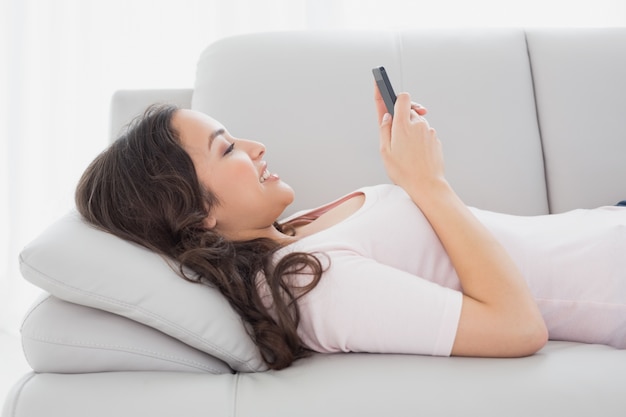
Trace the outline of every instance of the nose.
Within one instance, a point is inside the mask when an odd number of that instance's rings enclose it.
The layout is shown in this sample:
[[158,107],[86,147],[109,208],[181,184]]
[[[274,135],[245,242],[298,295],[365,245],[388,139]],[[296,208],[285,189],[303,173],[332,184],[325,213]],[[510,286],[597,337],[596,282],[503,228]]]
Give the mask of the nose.
[[246,151],[253,160],[260,159],[264,154],[266,149],[264,144],[255,141],[249,140],[241,140],[244,144]]

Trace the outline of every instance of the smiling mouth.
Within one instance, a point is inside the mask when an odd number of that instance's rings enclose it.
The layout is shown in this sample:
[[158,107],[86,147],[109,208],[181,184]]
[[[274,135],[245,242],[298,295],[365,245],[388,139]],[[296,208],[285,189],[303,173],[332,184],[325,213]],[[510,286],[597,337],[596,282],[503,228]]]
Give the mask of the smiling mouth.
[[260,182],[262,183],[266,181],[271,175],[269,171],[266,169],[265,169],[262,174],[260,178]]

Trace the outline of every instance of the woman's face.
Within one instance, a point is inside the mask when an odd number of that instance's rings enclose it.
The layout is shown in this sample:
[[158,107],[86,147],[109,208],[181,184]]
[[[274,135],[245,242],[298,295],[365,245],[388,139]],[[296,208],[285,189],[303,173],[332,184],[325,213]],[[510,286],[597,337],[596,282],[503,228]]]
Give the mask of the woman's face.
[[208,227],[214,228],[228,238],[236,240],[244,240],[260,237],[270,237],[277,232],[272,225],[294,198],[294,191],[276,175],[268,171],[267,163],[263,159],[265,148],[261,143],[232,137],[219,122],[202,113],[189,110],[177,110],[171,122],[179,134],[182,145],[193,161],[200,183],[215,195],[220,203],[212,208],[206,221]]

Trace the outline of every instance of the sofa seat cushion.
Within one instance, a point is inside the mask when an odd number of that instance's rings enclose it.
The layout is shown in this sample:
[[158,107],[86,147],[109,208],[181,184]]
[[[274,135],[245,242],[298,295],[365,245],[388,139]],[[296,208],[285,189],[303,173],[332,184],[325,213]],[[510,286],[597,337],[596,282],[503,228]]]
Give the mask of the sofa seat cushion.
[[368,354],[316,354],[280,371],[227,375],[216,375],[175,372],[125,372],[65,375],[51,374],[30,375],[16,385],[7,405],[12,411],[4,416],[23,417],[46,415],[49,409],[61,416],[120,417],[144,415],[154,417],[186,416],[291,417],[347,416],[372,417],[389,416],[400,417],[429,416],[586,417],[590,416],[623,417],[626,403],[623,393],[626,385],[626,351],[599,345],[590,345],[567,342],[550,342],[543,350],[533,356],[519,359],[449,358],[412,355]]

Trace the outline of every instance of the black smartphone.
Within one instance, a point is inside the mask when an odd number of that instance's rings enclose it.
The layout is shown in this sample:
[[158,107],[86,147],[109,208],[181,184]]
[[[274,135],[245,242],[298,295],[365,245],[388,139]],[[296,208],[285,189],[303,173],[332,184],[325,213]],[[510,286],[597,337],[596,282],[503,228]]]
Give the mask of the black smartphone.
[[396,101],[396,95],[394,91],[388,76],[384,67],[380,66],[382,67],[373,68],[372,71],[379,90],[387,108],[388,111],[393,117],[394,113],[394,105]]

